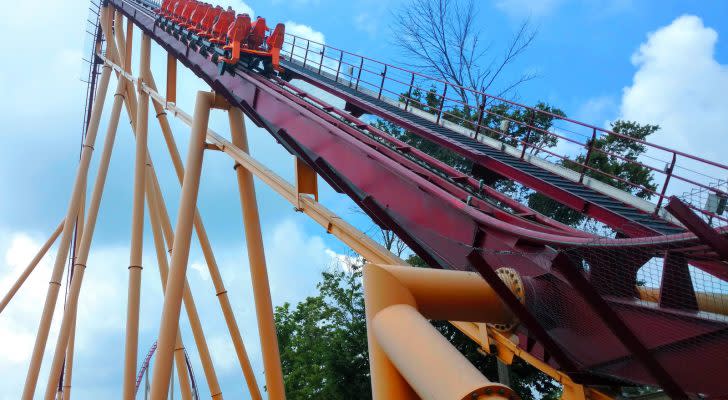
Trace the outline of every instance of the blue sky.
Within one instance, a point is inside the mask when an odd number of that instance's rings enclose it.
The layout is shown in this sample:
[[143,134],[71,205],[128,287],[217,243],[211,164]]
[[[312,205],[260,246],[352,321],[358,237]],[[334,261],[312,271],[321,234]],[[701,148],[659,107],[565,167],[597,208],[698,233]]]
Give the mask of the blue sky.
[[[484,35],[496,43],[507,38],[524,17],[540,29],[535,44],[510,70],[513,77],[524,71],[536,71],[539,77],[520,88],[518,96],[524,103],[547,101],[572,116],[597,125],[622,117],[664,126],[654,141],[723,160],[728,122],[728,58],[727,3],[714,1],[497,0],[477,2]],[[5,62],[0,68],[0,188],[0,294],[4,292],[64,215],[77,161],[84,90],[81,82],[86,3],[52,0],[39,11],[33,3],[22,2],[7,10],[0,28],[1,36],[24,38],[0,43]],[[130,224],[133,146],[127,117],[123,115],[84,285],[79,321],[74,398],[115,398],[120,386]],[[390,32],[391,12],[406,0],[285,0],[248,1],[246,6],[273,22],[284,21],[291,30],[348,50],[395,63],[402,61],[392,45],[397,33]],[[335,266],[335,257],[348,250],[271,191],[259,184],[258,188],[274,303],[297,301],[313,293],[321,270]],[[261,386],[263,378],[237,194],[231,161],[219,153],[206,154],[200,206]],[[0,399],[15,399],[19,396],[55,251],[51,252],[0,318]],[[188,277],[198,303],[226,398],[244,398],[242,379],[199,249],[194,245]],[[161,301],[161,291],[148,228],[145,232],[145,266],[143,279],[140,359],[154,340]],[[252,154],[289,180],[293,177],[291,157],[264,132],[249,125]],[[150,120],[150,150],[173,217],[180,192],[156,124]],[[324,186],[320,201],[366,230],[372,223],[350,210],[351,202]],[[188,72],[180,73],[180,106],[191,112],[195,90],[205,90],[204,85]],[[171,122],[184,155],[189,130],[178,121]],[[112,78],[97,148],[101,147],[116,80]],[[164,56],[157,46],[152,50],[156,77],[161,86]],[[217,112],[210,122],[214,129],[227,136],[226,116]],[[38,386],[44,389],[49,360],[45,360]],[[183,336],[191,347],[192,340],[183,317]],[[204,377],[198,365],[196,372],[205,393]],[[96,172],[94,161],[88,182],[91,186]],[[232,6],[241,11],[244,6],[236,0]],[[49,348],[56,342],[52,333]]]

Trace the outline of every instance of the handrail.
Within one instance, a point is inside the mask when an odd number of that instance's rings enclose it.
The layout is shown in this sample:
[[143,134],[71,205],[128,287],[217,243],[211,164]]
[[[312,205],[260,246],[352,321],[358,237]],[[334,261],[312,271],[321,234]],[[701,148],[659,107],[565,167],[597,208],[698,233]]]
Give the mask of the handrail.
[[586,123],[566,117],[555,114],[529,106],[505,99],[501,97],[445,81],[444,80],[400,67],[365,56],[354,53],[288,33],[285,35],[310,42],[318,45],[363,59],[404,72],[414,74],[430,81],[434,81],[444,85],[460,89],[481,96],[487,96],[489,98],[521,108],[529,110],[553,117],[557,119],[569,122],[605,133],[609,135],[613,135],[652,147],[699,161],[704,162],[722,169],[728,170],[728,165],[709,160],[667,147],[631,137]]
[[[445,81],[440,79],[295,35],[287,33],[282,52],[284,58],[301,63],[306,69],[313,68],[313,72],[335,76],[351,83],[354,90],[370,91],[374,97],[391,99],[393,97],[405,107],[424,109],[432,115],[435,123],[442,125],[450,123],[476,131],[471,137],[477,138],[479,133],[484,132],[500,137],[509,137],[524,157],[528,148],[566,160],[581,172],[579,183],[583,180],[585,172],[601,175],[630,186],[656,197],[655,214],[659,212],[664,199],[670,195],[666,190],[671,181],[680,181],[685,184],[728,197],[728,192],[707,183],[676,174],[673,170],[678,169],[718,181],[703,171],[695,172],[696,167],[687,168],[676,164],[678,160],[697,162],[704,167],[709,166],[719,169],[719,175],[728,170],[728,165],[706,159],[569,118]],[[657,187],[648,187],[599,170],[589,164],[594,153],[600,153],[644,168],[665,177]],[[593,146],[596,139],[610,135],[657,150],[668,153],[668,158],[672,160],[663,168]],[[587,149],[585,157],[580,161],[565,154],[559,154],[529,141],[534,133]],[[553,122],[561,122],[588,129],[589,134],[567,129],[556,124],[548,129],[535,126],[534,120],[537,115],[550,117]],[[485,104],[502,104],[508,109],[519,109],[531,114],[530,121],[519,121],[506,114],[500,114]],[[493,124],[492,118],[513,124],[526,133],[525,139],[511,129],[499,130],[485,124],[486,117]],[[413,96],[413,90],[423,94],[432,91],[434,104],[430,105]],[[692,207],[705,215],[728,223],[728,218],[715,215],[701,205]],[[466,116],[452,112],[455,107],[462,109],[468,108],[474,112]],[[464,98],[448,94],[448,87],[456,89]],[[441,85],[424,90],[425,82]],[[471,97],[477,101],[478,105],[470,104]],[[583,142],[573,135],[587,138]],[[653,155],[649,159],[661,161]],[[407,78],[400,77],[403,72]],[[376,64],[382,69],[377,71]]]

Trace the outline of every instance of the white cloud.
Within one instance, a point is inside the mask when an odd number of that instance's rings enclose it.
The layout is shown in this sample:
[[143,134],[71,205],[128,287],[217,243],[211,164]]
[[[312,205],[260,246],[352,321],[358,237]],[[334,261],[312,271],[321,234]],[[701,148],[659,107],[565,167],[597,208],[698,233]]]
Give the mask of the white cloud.
[[[100,338],[111,338],[122,343],[125,311],[125,288],[128,260],[128,249],[112,248],[98,248],[89,260],[79,304],[76,343],[76,361],[81,367],[74,375],[74,380],[104,381],[99,372],[87,366],[100,363],[120,363],[121,349],[117,346],[114,351],[103,350],[98,344]],[[0,361],[0,373],[4,378],[0,383],[0,393],[17,396],[22,387],[16,383],[24,380],[48,286],[56,250],[54,246],[41,261],[0,316]],[[0,234],[1,243],[0,248],[0,292],[4,295],[36,253],[45,239],[36,238],[23,232]],[[49,366],[53,353],[62,315],[66,278],[64,274],[64,283],[57,301],[38,384],[37,393],[42,393],[45,387]],[[107,386],[106,390],[114,390],[114,386]]]
[[270,281],[274,304],[281,304],[285,302],[296,302],[314,293],[315,286],[322,276],[319,274],[334,263],[338,264],[342,256],[329,248],[321,236],[308,236],[299,223],[292,219],[286,219],[276,226],[265,242],[266,252],[269,257],[269,264]]
[[273,0],[272,3],[274,5],[284,4],[288,6],[292,5],[295,6],[299,7],[304,6],[316,6],[320,5],[320,0]]
[[[12,54],[15,59],[29,62],[5,63],[2,68],[5,76],[2,85],[3,96],[0,100],[0,106],[4,110],[0,115],[0,123],[5,126],[19,117],[32,116],[35,108],[39,106],[39,101],[54,101],[45,107],[47,116],[61,116],[70,110],[80,119],[78,104],[83,98],[83,85],[79,80],[83,55],[81,51],[84,41],[84,23],[85,9],[89,5],[84,2],[75,2],[71,3],[58,0],[50,0],[39,7],[26,3],[18,3],[6,11],[3,24],[0,24],[0,35],[4,37],[14,36],[23,37],[23,41],[4,41],[0,43],[0,53],[5,54]],[[33,46],[26,46],[25,43],[40,43],[50,37],[63,37],[69,40],[58,41],[52,46],[47,46],[43,53],[39,53]],[[59,18],[68,18],[69,23],[58,23]],[[32,23],[27,23],[29,16],[32,16]]]
[[365,12],[361,12],[354,17],[354,24],[357,29],[368,34],[370,36],[375,36],[379,29],[378,23],[378,19],[372,17],[371,13]]
[[217,3],[224,8],[226,8],[229,6],[233,8],[237,14],[241,14],[246,13],[251,16],[254,20],[257,15],[256,15],[252,7],[246,3],[240,0],[224,0],[224,1]]
[[542,17],[550,14],[563,3],[563,0],[540,0],[536,1],[530,0],[497,0],[495,3],[496,8],[512,16],[525,16]]
[[286,32],[318,43],[325,44],[325,37],[323,33],[315,30],[309,25],[301,24],[289,20],[285,22]]
[[[79,305],[74,376],[74,385],[80,393],[98,393],[102,397],[114,397],[117,390],[123,362],[124,329],[126,313],[129,250],[126,245],[119,246],[97,245],[92,251],[84,279]],[[264,234],[273,303],[279,305],[286,301],[295,303],[316,292],[315,286],[321,279],[321,272],[333,266],[345,269],[351,259],[332,250],[320,235],[308,235],[301,223],[313,224],[300,217],[300,221],[289,217]],[[56,249],[52,248],[0,316],[0,372],[5,377],[0,382],[0,393],[16,399],[22,387],[16,384],[24,380],[27,365],[34,341]],[[205,264],[199,261],[192,261],[189,269],[199,272],[201,279],[189,279],[204,327],[215,364],[219,368],[222,385],[239,390],[239,367]],[[262,371],[250,280],[247,265],[247,255],[238,247],[217,250],[218,260],[255,372]],[[140,320],[139,355],[141,361],[156,336],[162,300],[161,286],[155,260],[151,257],[152,247],[146,245],[142,281],[142,304]],[[37,251],[44,239],[21,232],[6,233],[0,229],[0,294],[4,294]],[[66,276],[58,302],[38,384],[39,392],[44,388],[61,318]],[[182,317],[183,336],[200,379],[202,375],[186,319]],[[194,249],[191,260],[199,259],[199,249]]]
[[[306,59],[306,64],[314,68],[318,68],[321,58],[321,52],[325,50],[325,55],[323,59],[323,71],[331,74],[335,73],[338,67],[338,62],[339,52],[330,48],[324,49],[324,45],[326,41],[323,33],[314,29],[310,25],[300,24],[290,20],[285,22],[286,33],[294,35],[300,38],[307,39],[311,43],[307,43],[298,39],[295,44],[294,55],[294,59],[301,63]],[[284,43],[283,50],[283,54],[290,54],[291,50],[292,42],[290,43]],[[305,55],[308,48],[308,56]]]
[[[705,26],[699,17],[686,15],[675,19],[672,23],[649,34],[646,40],[632,56],[632,62],[637,68],[631,86],[624,88],[620,111],[620,118],[646,123],[659,124],[662,129],[649,138],[652,142],[718,161],[725,159],[723,143],[728,135],[728,99],[725,95],[728,90],[728,65],[719,63],[715,58],[715,47],[719,34],[713,29]],[[725,179],[725,171],[710,171],[698,166],[703,173]],[[650,152],[652,156],[669,160],[669,154],[662,152]],[[678,164],[690,168],[696,168],[695,164],[679,159]],[[681,170],[681,175],[687,175],[689,171]],[[680,184],[673,192],[679,193]]]
[[616,113],[618,106],[615,100],[612,96],[598,96],[588,99],[579,109],[575,117],[579,120],[584,121],[590,124],[599,126],[600,125],[608,129],[609,123],[608,119]]
[[200,278],[204,281],[208,281],[210,278],[209,270],[207,265],[202,261],[191,261],[189,267],[190,269],[196,271],[199,275]]
[[[5,344],[0,347],[0,359],[5,359],[14,364],[21,365],[28,361],[35,337],[33,330],[40,311],[38,306],[43,304],[48,277],[51,269],[50,261],[47,257],[39,263],[34,274],[28,279],[8,305],[0,317],[0,342]],[[7,240],[9,246],[5,249],[3,274],[0,278],[0,293],[4,296],[39,248],[40,244],[26,234],[21,233],[6,236],[3,241]]]
[[332,260],[333,267],[338,268],[344,271],[349,273],[353,271],[353,267],[360,265],[360,260],[358,257],[350,255],[337,253],[330,249],[326,249],[325,252]]

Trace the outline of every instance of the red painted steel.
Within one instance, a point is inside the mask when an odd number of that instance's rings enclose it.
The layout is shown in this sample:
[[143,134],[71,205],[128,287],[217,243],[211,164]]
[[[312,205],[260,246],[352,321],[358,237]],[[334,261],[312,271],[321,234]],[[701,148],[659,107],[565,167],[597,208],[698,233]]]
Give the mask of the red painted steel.
[[[379,223],[400,233],[410,246],[435,267],[471,270],[475,263],[467,257],[475,254],[491,267],[509,266],[521,272],[528,287],[527,302],[520,312],[530,334],[539,342],[524,339],[519,345],[583,380],[598,380],[608,375],[645,383],[658,383],[677,396],[683,391],[713,395],[728,395],[728,384],[720,374],[684,368],[700,353],[700,361],[718,371],[725,371],[723,355],[728,347],[728,323],[703,314],[648,305],[609,287],[596,287],[599,281],[592,275],[553,263],[568,254],[571,260],[598,259],[608,251],[617,256],[638,251],[648,255],[668,250],[683,255],[692,264],[711,271],[725,280],[728,275],[714,252],[692,233],[665,236],[622,239],[597,238],[554,223],[544,217],[535,221],[507,213],[485,200],[467,198],[473,182],[396,140],[384,139],[385,134],[286,83],[243,70],[219,76],[217,65],[155,25],[155,18],[144,6],[129,0],[109,0],[140,28],[231,103],[239,107],[257,124],[267,129],[291,152],[306,162],[334,187],[348,195]],[[625,282],[634,285],[635,262],[624,275]],[[555,307],[567,307],[569,313],[553,314]],[[644,327],[668,327],[645,333]],[[727,227],[717,232],[725,236]],[[480,272],[487,278],[489,270]]]
[[[446,112],[446,104],[477,109],[485,102],[474,105],[446,96],[448,87],[467,93],[468,99],[487,99],[491,102],[496,101],[518,110],[531,113],[551,117],[579,128],[588,129],[590,138],[600,138],[606,136],[618,137],[665,153],[672,159],[679,157],[699,163],[697,167],[683,168],[684,171],[693,173],[707,166],[715,167],[718,175],[728,172],[728,165],[698,157],[681,151],[634,138],[578,121],[501,98],[446,82],[439,79],[326,45],[327,49],[339,53],[339,57],[326,56],[328,62],[339,63],[336,69],[323,65],[338,77],[342,64],[359,72],[356,77],[356,88],[362,83],[367,84],[367,89],[378,93],[386,92],[404,102],[405,108],[411,103],[418,103],[422,106],[428,106],[411,97],[413,89],[425,94],[428,90],[425,83],[415,84],[415,76],[422,80],[443,87],[442,93],[433,93],[441,105],[431,110],[439,117],[445,115],[462,123],[473,124],[474,121],[464,120],[461,116]],[[533,131],[590,149],[626,162],[644,167],[655,173],[662,174],[666,177],[662,183],[663,192],[658,192],[644,186],[629,182],[589,166],[587,162],[580,163],[571,158],[570,162],[592,172],[630,185],[657,197],[658,204],[665,196],[664,190],[673,178],[690,185],[691,188],[700,188],[723,195],[727,193],[706,183],[674,173],[675,164],[665,163],[672,166],[667,168],[660,168],[636,160],[628,159],[618,154],[591,147],[573,138],[520,121],[484,109],[485,114],[509,121],[531,131]],[[287,35],[290,39],[285,43],[288,47],[285,51],[290,59],[302,58],[306,60],[313,43],[314,52],[325,45],[293,35]],[[482,129],[498,135],[504,134],[482,124],[482,111],[475,124],[474,130],[479,133]],[[413,78],[408,82],[387,76],[386,72],[395,70]],[[566,155],[557,153],[538,147],[539,151],[547,153],[562,160],[568,159]],[[533,147],[527,141],[516,138],[516,142],[521,146],[523,153],[529,147]],[[382,77],[381,82],[369,82],[362,78],[362,72],[378,79]],[[697,208],[701,213],[728,222],[728,218],[717,216],[701,208]],[[387,89],[385,83],[392,83],[399,87],[401,91]],[[365,60],[369,66],[374,64],[374,70],[363,67]],[[345,56],[361,62],[344,61]],[[569,127],[562,130],[570,133]]]

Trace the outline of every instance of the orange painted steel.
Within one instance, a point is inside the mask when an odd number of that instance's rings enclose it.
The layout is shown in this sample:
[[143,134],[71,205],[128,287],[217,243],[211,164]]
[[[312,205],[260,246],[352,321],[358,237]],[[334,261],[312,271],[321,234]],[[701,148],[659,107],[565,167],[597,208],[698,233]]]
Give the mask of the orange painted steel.
[[[204,225],[200,213],[196,209],[195,214],[194,227],[216,294],[242,370],[250,393],[253,400],[262,398],[255,376],[252,369],[228,295]],[[180,184],[182,184],[184,176],[184,167],[163,106],[155,100],[153,103],[159,124],[174,168]],[[161,217],[164,232],[165,232],[171,252],[173,237],[171,225],[167,211],[163,201],[159,201],[162,208]],[[156,86],[151,71],[148,71],[149,77],[149,88],[156,91]],[[154,181],[160,200],[162,195],[155,177]],[[216,378],[208,377],[208,382],[215,382]],[[212,363],[207,363],[203,361],[203,365]]]
[[[220,398],[221,394],[219,383],[213,366],[211,356],[205,338],[201,323],[198,316],[194,302],[187,288],[184,295],[185,304],[190,321],[190,325],[200,358],[208,385],[211,393]],[[117,32],[115,40],[107,36],[107,41],[108,45],[107,52],[112,59],[117,58],[115,59],[124,60],[124,55],[116,52],[116,42],[119,48],[124,48],[125,39],[123,33]],[[135,126],[136,116],[136,94],[134,90],[128,90],[124,97],[126,109],[133,127]],[[168,239],[172,240],[172,230],[168,215],[163,201],[161,201],[163,226],[169,228]],[[120,77],[131,82],[138,82],[127,72],[117,66],[115,68]],[[161,200],[161,193],[154,169],[150,168],[152,183],[155,187]],[[153,79],[150,74],[148,77],[150,84],[153,84]],[[120,14],[116,13],[116,18],[120,21]],[[125,87],[133,89],[133,85],[130,84]],[[147,163],[151,166],[151,160],[147,159]],[[143,85],[139,85],[142,89],[147,86]],[[104,34],[108,34],[106,30]]]
[[[241,168],[236,168],[236,173],[242,210],[245,233],[254,298],[265,373],[266,385],[270,400],[285,399],[284,383],[275,325],[267,268],[260,224],[260,220],[255,189],[252,175],[248,170]],[[228,111],[230,122],[232,143],[243,152],[248,153],[248,142],[241,111],[237,109]]]
[[[371,264],[364,266],[364,285],[372,391],[373,399],[398,399],[437,398],[460,399],[468,396],[485,394],[486,387],[511,394],[511,390],[502,385],[492,384],[444,339],[425,319],[449,319],[455,316],[467,320],[505,324],[513,321],[513,316],[494,291],[476,273]],[[409,354],[413,363],[407,360],[405,354]],[[413,348],[418,355],[410,354]]]
[[86,225],[83,229],[76,254],[76,258],[73,264],[73,278],[68,292],[66,305],[58,336],[54,355],[51,365],[45,396],[48,400],[54,398],[54,390],[60,377],[66,353],[64,350],[70,342],[70,338],[75,330],[74,328],[80,292],[87,265],[91,245],[106,179],[117,131],[122,102],[120,94],[124,92],[125,81],[120,80],[117,86],[112,107],[104,144],[87,216]]
[[[142,90],[139,82],[139,97],[137,105],[136,134],[136,145],[134,167],[134,185],[132,203],[132,218],[127,306],[125,349],[125,358],[123,376],[123,391],[122,398],[126,400],[134,400],[135,392],[139,329],[139,317],[141,290],[142,256],[144,221],[144,193],[146,174],[146,165],[148,157],[147,147],[149,96]],[[141,43],[140,71],[145,71],[149,69],[150,61],[150,38],[143,33]],[[127,50],[131,41],[131,31],[127,31]],[[126,55],[127,65],[132,56],[128,50]]]
[[[698,309],[701,311],[717,314],[728,315],[728,293],[704,292],[697,292],[696,290],[695,295],[697,301]],[[637,287],[640,299],[651,302],[658,303],[660,298],[660,292],[659,288],[641,287]]]
[[176,102],[177,80],[177,60],[171,54],[167,54],[167,64],[166,87],[166,96],[169,102]]
[[[56,397],[61,397],[65,400],[71,400],[71,386],[73,371],[75,344],[76,322],[75,314],[69,330],[70,331],[68,341],[65,352],[65,358],[62,371],[62,381],[59,382]],[[76,267],[74,267],[77,262],[79,249],[81,244],[79,239],[82,238],[85,231],[86,217],[86,193],[84,193],[82,198],[76,225],[76,236],[74,240],[74,246],[71,257],[71,271]],[[71,272],[70,279],[74,276]]]
[[[195,227],[210,274],[215,287],[220,304],[242,367],[246,378],[251,395],[255,399],[261,397],[237,326],[222,280],[203,225],[199,216],[199,212],[195,211]],[[208,385],[211,393],[219,397],[221,392],[199,318],[190,291],[186,286],[183,297],[189,318],[192,330]],[[181,184],[184,174],[184,169],[163,109],[159,104],[155,102],[155,110],[176,171]],[[163,200],[160,204],[162,208],[161,216],[163,228],[171,250],[173,237],[171,224]],[[129,105],[127,109],[130,115],[130,119],[134,121],[134,106],[136,102],[133,90],[129,95]],[[161,199],[161,192],[153,169],[151,169],[152,181]],[[136,81],[120,68],[116,68],[117,72],[125,79]],[[155,88],[153,77],[148,70],[149,87]],[[115,39],[121,45],[125,42],[122,34]],[[111,42],[109,52],[111,56],[116,53]]]
[[[187,160],[175,233],[169,274],[159,329],[157,357],[153,369],[153,377],[151,390],[152,398],[162,399],[167,397],[171,372],[172,359],[181,309],[182,297],[185,285],[185,277],[188,263],[194,216],[194,212],[198,194],[204,147],[204,140],[214,95],[204,92],[198,92],[196,102],[193,126]],[[222,398],[222,393],[212,393],[212,399]]]
[[[422,399],[429,400],[448,399],[459,400],[482,399],[514,399],[515,393],[507,386],[491,382],[477,369],[413,306],[406,304],[395,304],[380,310],[374,317],[370,327],[373,335],[390,361],[402,376]],[[388,395],[380,398],[393,398]]]
[[[168,266],[167,253],[165,250],[164,237],[162,231],[160,219],[160,208],[159,204],[160,200],[151,181],[151,166],[148,166],[147,178],[145,191],[150,219],[155,250],[163,293],[165,289],[168,275]],[[184,346],[182,341],[181,334],[178,327],[174,353],[174,357],[177,374],[179,378],[180,389],[183,400],[192,400],[192,391],[186,365]]]
[[49,284],[38,330],[32,353],[22,397],[25,400],[31,400],[34,394],[53,315],[60,288],[62,275],[65,268],[66,257],[69,253],[71,239],[80,205],[81,194],[85,189],[86,180],[100,120],[111,71],[110,67],[104,66],[99,84],[98,93],[92,109],[91,117],[87,134],[81,154],[81,160],[78,168],[67,211],[63,230]]
[[3,311],[23,284],[39,263],[59,236],[63,230],[64,222],[62,221],[56,229],[42,246],[28,265],[8,291],[0,302],[0,314]]

